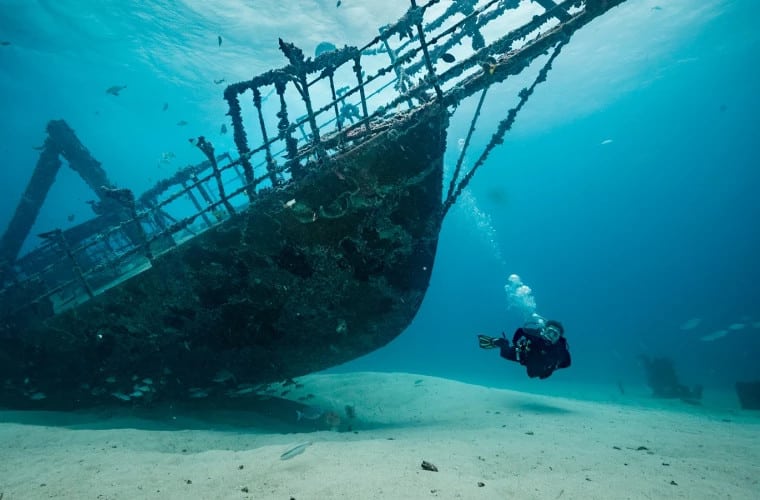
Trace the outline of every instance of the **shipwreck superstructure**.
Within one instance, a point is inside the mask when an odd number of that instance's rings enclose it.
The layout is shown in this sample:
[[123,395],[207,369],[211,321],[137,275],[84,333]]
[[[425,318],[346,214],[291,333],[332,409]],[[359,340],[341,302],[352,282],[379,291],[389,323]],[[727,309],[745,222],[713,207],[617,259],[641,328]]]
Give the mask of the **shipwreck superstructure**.
[[[410,323],[423,300],[433,266],[441,221],[464,187],[498,144],[574,32],[624,0],[549,1],[432,1],[420,6],[414,2],[399,22],[381,28],[379,34],[363,47],[342,47],[309,58],[293,44],[278,42],[289,64],[225,89],[237,153],[219,155],[204,136],[194,141],[206,161],[183,169],[139,196],[111,184],[104,171],[64,121],[51,121],[37,170],[0,245],[0,406],[72,408],[105,403],[145,404],[163,400],[215,400],[255,393],[259,384],[285,380],[354,359],[388,343]],[[520,92],[515,107],[503,110],[503,119],[478,160],[463,173],[461,156],[451,179],[443,179],[443,158],[451,110],[468,97],[479,96],[465,150],[488,89],[536,62],[541,65],[533,83]],[[42,234],[43,245],[18,259],[18,252],[60,164],[60,155],[87,180],[98,198],[91,203],[97,217],[66,230],[53,229]]]

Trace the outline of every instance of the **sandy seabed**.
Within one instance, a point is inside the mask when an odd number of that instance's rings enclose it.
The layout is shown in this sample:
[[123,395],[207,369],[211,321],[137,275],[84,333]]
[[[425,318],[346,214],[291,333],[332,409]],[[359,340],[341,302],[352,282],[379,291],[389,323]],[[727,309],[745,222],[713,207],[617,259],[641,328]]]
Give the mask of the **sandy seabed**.
[[[571,399],[484,387],[438,378],[401,373],[353,373],[303,377],[301,391],[316,395],[313,401],[342,415],[339,429],[299,433],[296,421],[287,424],[297,432],[277,432],[277,425],[244,412],[175,415],[165,411],[151,415],[133,411],[88,413],[0,412],[0,499],[5,500],[59,498],[86,499],[483,499],[636,499],[654,498],[717,499],[760,499],[760,412],[744,412],[736,408],[693,407],[677,401],[658,401],[642,398],[623,401]],[[287,449],[310,441],[301,453],[285,461],[280,457]],[[439,471],[422,470],[423,460],[435,465]],[[353,420],[345,415],[346,404],[356,410]]]

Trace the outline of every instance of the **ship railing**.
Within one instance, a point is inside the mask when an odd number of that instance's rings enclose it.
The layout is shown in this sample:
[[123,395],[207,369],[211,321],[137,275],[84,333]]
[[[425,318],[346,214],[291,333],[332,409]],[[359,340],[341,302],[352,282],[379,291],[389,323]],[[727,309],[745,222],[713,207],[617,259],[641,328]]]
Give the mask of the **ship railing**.
[[[318,168],[328,160],[384,128],[381,123],[395,113],[424,106],[436,101],[444,103],[444,95],[473,74],[484,71],[495,57],[521,46],[582,10],[584,2],[576,0],[557,3],[546,0],[525,3],[509,0],[463,0],[455,2],[430,1],[420,6],[413,0],[409,9],[396,23],[382,27],[375,38],[362,47],[348,46],[310,57],[293,44],[280,40],[280,48],[290,64],[227,87],[224,94],[233,127],[233,135],[248,187],[246,193],[252,201],[259,186],[277,186],[302,176],[311,168]],[[444,105],[455,106],[466,96],[459,92],[454,99],[448,98]],[[255,172],[262,167],[266,174],[257,177]]]

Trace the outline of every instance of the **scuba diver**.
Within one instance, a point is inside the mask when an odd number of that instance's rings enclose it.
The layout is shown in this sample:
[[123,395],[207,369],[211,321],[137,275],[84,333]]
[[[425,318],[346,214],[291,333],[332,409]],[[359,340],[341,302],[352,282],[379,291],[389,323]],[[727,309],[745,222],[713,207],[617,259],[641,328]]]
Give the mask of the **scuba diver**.
[[564,336],[564,328],[560,322],[553,320],[545,320],[538,315],[534,314],[529,322],[515,331],[511,344],[502,331],[502,337],[496,338],[478,334],[480,348],[487,349],[500,348],[500,356],[508,360],[517,362],[527,368],[527,373],[530,378],[546,379],[557,369],[570,367],[571,358],[566,340]]

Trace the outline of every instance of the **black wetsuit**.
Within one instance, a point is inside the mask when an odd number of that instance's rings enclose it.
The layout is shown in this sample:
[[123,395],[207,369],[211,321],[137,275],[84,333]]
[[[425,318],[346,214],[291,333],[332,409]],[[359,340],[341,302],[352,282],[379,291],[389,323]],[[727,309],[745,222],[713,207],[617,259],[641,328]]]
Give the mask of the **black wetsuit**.
[[501,357],[512,361],[516,361],[527,368],[527,375],[532,378],[537,377],[544,379],[550,376],[556,369],[570,367],[571,359],[566,340],[562,337],[554,344],[543,338],[535,331],[519,328],[514,333],[512,345],[502,345],[500,352]]

